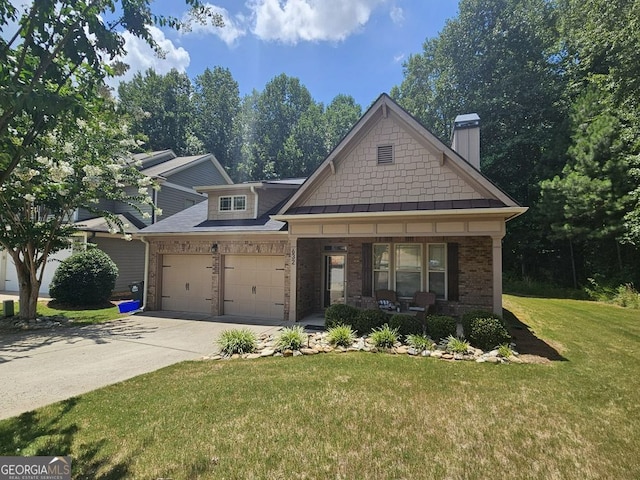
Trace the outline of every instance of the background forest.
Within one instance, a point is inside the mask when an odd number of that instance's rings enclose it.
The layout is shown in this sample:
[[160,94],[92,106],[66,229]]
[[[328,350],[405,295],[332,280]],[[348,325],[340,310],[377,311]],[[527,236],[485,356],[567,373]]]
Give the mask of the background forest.
[[[457,17],[450,19],[437,37],[426,39],[422,51],[411,55],[404,65],[404,79],[389,94],[444,142],[449,143],[453,119],[459,114],[477,112],[481,119],[481,169],[486,175],[521,204],[530,207],[529,212],[510,223],[504,245],[505,275],[512,280],[534,280],[562,286],[597,289],[629,283],[640,284],[640,134],[640,0],[461,0]],[[308,176],[361,116],[363,110],[350,95],[338,95],[328,106],[316,101],[299,79],[282,74],[269,81],[263,89],[240,98],[239,87],[228,68],[213,67],[192,79],[174,70],[163,76],[149,70],[118,87],[119,108],[130,120],[133,132],[144,137],[148,150],[171,149],[182,156],[212,151],[235,181]]]

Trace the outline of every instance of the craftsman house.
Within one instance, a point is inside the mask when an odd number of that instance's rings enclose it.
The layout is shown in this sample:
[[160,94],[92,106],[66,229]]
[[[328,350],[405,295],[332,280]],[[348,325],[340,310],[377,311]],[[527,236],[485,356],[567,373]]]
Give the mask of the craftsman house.
[[436,293],[436,310],[454,316],[476,307],[501,312],[502,276],[502,242],[507,221],[527,211],[483,175],[479,167],[479,118],[474,114],[457,117],[452,148],[442,142],[384,93],[309,178],[197,187],[197,191],[208,194],[208,200],[139,231],[139,236],[148,243],[145,308],[152,310],[179,310],[221,315],[239,315],[299,320],[336,302],[363,307],[375,307],[375,290],[393,289],[404,307],[418,290]]

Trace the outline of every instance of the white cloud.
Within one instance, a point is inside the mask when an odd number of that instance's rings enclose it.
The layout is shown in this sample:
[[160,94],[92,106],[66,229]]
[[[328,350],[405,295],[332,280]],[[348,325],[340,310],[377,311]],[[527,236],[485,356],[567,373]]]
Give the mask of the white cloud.
[[[191,24],[191,33],[213,34],[219,37],[225,43],[229,46],[235,45],[240,38],[246,35],[247,31],[246,27],[247,19],[241,14],[236,14],[233,18],[225,8],[216,6],[209,3],[205,4],[213,13],[219,14],[222,18],[224,23],[224,27],[219,27],[209,24],[202,24],[195,21]],[[185,14],[184,20],[187,20],[187,14]],[[190,32],[184,32],[187,36]]]
[[402,8],[401,7],[393,6],[390,11],[390,17],[394,24],[398,25],[402,25],[402,24],[404,20],[404,13]]
[[343,40],[366,24],[375,8],[387,1],[385,0],[254,0],[247,5],[252,10],[254,22],[253,33],[262,40],[272,40],[294,45],[300,41],[331,41],[338,42]]
[[181,72],[185,72],[190,62],[190,57],[188,52],[182,47],[176,47],[172,41],[166,38],[163,32],[159,29],[155,27],[149,27],[153,37],[164,53],[164,58],[160,58],[149,46],[144,40],[138,38],[126,31],[122,34],[125,40],[125,49],[127,53],[124,56],[117,59],[129,65],[129,68],[125,74],[119,77],[107,79],[107,84],[116,89],[120,82],[131,80],[136,72],[143,72],[152,67],[158,74],[165,74],[174,68]]

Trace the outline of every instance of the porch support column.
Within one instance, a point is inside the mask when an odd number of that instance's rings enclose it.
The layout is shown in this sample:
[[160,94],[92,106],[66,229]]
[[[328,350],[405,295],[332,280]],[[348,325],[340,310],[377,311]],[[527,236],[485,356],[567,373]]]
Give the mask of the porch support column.
[[289,294],[289,321],[298,322],[297,313],[297,274],[298,252],[298,241],[297,237],[289,237],[289,249],[290,247],[289,256],[290,261],[289,264],[289,280],[288,284]]
[[502,315],[502,240],[503,236],[492,236],[492,251],[493,281],[493,313],[500,315]]

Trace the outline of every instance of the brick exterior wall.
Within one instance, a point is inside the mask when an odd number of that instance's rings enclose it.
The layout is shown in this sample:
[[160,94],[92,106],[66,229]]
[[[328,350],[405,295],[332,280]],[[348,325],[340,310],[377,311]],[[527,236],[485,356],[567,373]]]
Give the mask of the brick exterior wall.
[[[446,165],[442,166],[439,159],[433,155],[413,137],[391,116],[380,120],[365,137],[347,156],[336,161],[336,174],[328,176],[307,198],[304,203],[306,206],[318,205],[365,204],[369,203],[472,199],[482,198],[482,195]],[[394,163],[387,165],[377,165],[377,146],[393,144],[394,154]]]
[[324,241],[316,239],[299,239],[297,243],[297,291],[296,304],[298,319],[303,318],[310,314],[321,310],[322,306],[323,284],[322,285],[323,271],[323,260],[322,253]]
[[[150,239],[149,272],[147,290],[147,309],[152,310],[157,310],[161,308],[162,270],[162,255],[169,254],[207,254],[211,256],[212,262],[212,315],[219,315],[223,314],[222,301],[222,293],[221,256],[227,254],[276,255],[284,255],[285,259],[284,312],[284,320],[288,320],[290,308],[290,256],[289,239],[275,240],[233,240],[210,238],[198,238],[192,237],[188,239],[164,238]],[[212,243],[218,244],[218,253],[211,253]]]
[[493,295],[492,250],[492,239],[488,237],[464,237],[447,240],[459,244],[459,284],[460,298],[458,304],[443,305],[442,310],[451,315],[458,316],[470,310],[481,309],[492,311]]
[[493,283],[492,264],[492,239],[488,237],[379,237],[369,238],[298,239],[297,280],[298,284],[297,309],[299,319],[315,311],[320,311],[323,306],[323,254],[325,245],[345,245],[347,249],[347,285],[346,300],[348,304],[361,308],[376,308],[375,299],[371,296],[364,296],[362,290],[362,243],[457,243],[459,247],[459,300],[455,302],[442,300],[437,301],[436,312],[458,317],[467,311],[477,309],[492,310]]
[[[298,320],[323,308],[323,271],[325,246],[344,245],[347,249],[347,285],[346,302],[360,308],[375,308],[375,302],[373,296],[364,296],[362,290],[362,243],[457,243],[459,247],[459,300],[455,302],[438,300],[436,307],[438,313],[459,316],[467,311],[480,308],[491,311],[493,290],[492,283],[492,241],[490,237],[378,237],[367,238],[298,239],[296,246],[297,295],[295,308]],[[222,301],[222,285],[221,256],[226,254],[285,255],[285,277],[284,320],[288,320],[290,311],[291,251],[289,239],[275,240],[230,240],[210,238],[191,239],[162,238],[150,240],[149,276],[147,288],[148,296],[147,307],[151,310],[161,309],[161,290],[162,254],[207,254],[212,261],[212,315],[223,314]],[[218,244],[218,253],[210,253],[213,242]]]

